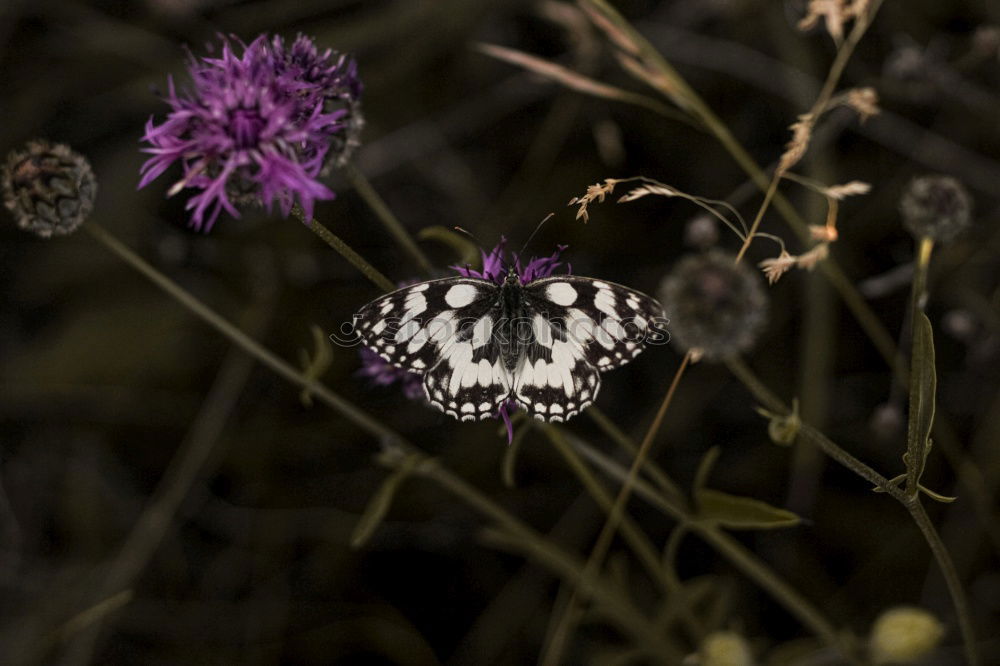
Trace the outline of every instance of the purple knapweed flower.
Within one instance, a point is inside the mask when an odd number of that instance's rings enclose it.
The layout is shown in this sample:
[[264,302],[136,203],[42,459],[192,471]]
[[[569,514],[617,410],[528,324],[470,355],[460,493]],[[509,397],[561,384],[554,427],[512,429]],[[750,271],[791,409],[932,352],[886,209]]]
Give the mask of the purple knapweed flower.
[[356,372],[357,376],[368,378],[373,385],[388,386],[398,382],[406,398],[413,400],[418,400],[425,397],[421,375],[396,367],[387,362],[375,351],[366,347],[360,347],[359,352],[363,366]]
[[180,161],[184,175],[167,191],[170,196],[187,187],[200,191],[187,202],[194,228],[209,230],[223,209],[239,218],[235,204],[256,202],[271,208],[276,201],[286,217],[297,197],[307,219],[311,217],[315,200],[332,199],[335,193],[317,180],[329,164],[341,164],[356,145],[360,125],[360,84],[353,59],[330,50],[320,52],[310,38],[301,35],[288,47],[280,37],[260,36],[248,45],[222,37],[222,53],[220,58],[191,58],[188,66],[193,88],[179,92],[170,78],[165,99],[171,109],[162,125],[148,120],[143,140],[150,145],[142,150],[153,155],[141,168],[140,188],[149,184],[175,162]]

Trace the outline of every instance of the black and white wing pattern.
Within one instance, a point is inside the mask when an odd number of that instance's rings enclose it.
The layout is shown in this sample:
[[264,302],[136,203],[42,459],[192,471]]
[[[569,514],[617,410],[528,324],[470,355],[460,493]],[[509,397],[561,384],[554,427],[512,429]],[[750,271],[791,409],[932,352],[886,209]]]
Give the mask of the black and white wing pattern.
[[654,298],[620,285],[590,278],[566,275],[535,280],[525,285],[523,295],[523,314],[531,323],[521,327],[526,346],[514,374],[513,395],[519,405],[536,418],[553,421],[564,421],[591,405],[600,388],[600,373],[622,366],[640,353],[648,342],[665,340],[663,308]]
[[499,284],[476,278],[454,277],[420,283],[389,293],[363,307],[355,317],[355,329],[364,343],[392,365],[422,375],[425,394],[430,403],[451,416],[465,421],[494,417],[511,392],[511,375],[504,363],[496,330],[503,317]]
[[426,397],[435,407],[456,418],[469,421],[493,417],[507,400],[513,400],[531,415],[542,420],[565,421],[592,404],[600,388],[600,373],[623,365],[640,353],[648,342],[666,341],[662,307],[651,297],[614,283],[570,275],[544,278],[522,285],[512,269],[502,285],[478,278],[454,277],[420,283],[390,293],[364,306],[355,317],[355,329],[362,342],[394,366],[422,375]]

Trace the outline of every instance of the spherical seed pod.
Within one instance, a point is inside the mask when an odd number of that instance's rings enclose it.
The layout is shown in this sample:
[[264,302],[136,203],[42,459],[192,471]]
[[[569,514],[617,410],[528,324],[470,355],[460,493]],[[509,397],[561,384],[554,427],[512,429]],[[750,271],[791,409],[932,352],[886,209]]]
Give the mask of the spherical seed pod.
[[915,178],[909,183],[900,200],[900,210],[904,224],[908,231],[918,238],[928,237],[938,242],[949,242],[959,235],[970,226],[972,205],[971,198],[964,186],[952,176],[930,175]]
[[659,295],[669,321],[670,338],[684,351],[697,350],[707,360],[722,360],[733,357],[748,349],[755,343],[767,320],[768,300],[762,280],[757,272],[745,264],[735,264],[735,256],[713,249],[707,253],[689,256],[679,261],[669,275],[660,284]]
[[98,183],[88,161],[64,144],[53,144],[45,140],[33,140],[28,143],[24,150],[11,152],[0,172],[0,183],[4,204],[13,214],[20,228],[45,238],[72,233],[92,212]]
[[754,666],[755,662],[751,648],[747,640],[741,635],[732,631],[717,631],[708,635],[704,640],[701,646],[698,662],[699,666]]
[[916,662],[926,656],[936,648],[944,634],[944,628],[934,616],[921,608],[901,606],[887,610],[880,614],[873,625],[869,644],[872,660],[877,664],[908,664]]

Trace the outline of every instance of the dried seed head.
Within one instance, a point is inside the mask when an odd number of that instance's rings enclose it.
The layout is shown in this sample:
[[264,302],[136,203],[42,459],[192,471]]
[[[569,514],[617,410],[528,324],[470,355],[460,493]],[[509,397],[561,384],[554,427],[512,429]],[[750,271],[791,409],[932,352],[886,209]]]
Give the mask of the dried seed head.
[[699,350],[705,359],[714,360],[730,358],[751,347],[757,339],[767,320],[768,299],[760,277],[753,269],[743,264],[735,265],[733,256],[717,250],[703,254],[690,256],[682,259],[660,285],[659,295],[669,318],[672,338],[683,350]]
[[44,140],[33,140],[28,143],[24,150],[11,152],[0,172],[0,189],[2,189],[4,205],[12,212],[20,228],[45,238],[72,233],[87,217],[93,208],[97,187],[96,179],[87,159],[63,144],[52,144]]
[[920,608],[912,607],[896,607],[882,613],[873,624],[870,642],[871,657],[875,664],[908,664],[923,658],[936,648],[944,634],[944,629],[939,621],[930,613]]
[[971,223],[971,198],[964,186],[957,180],[949,176],[932,175],[914,178],[907,187],[900,201],[900,209],[905,227],[918,238],[929,237],[938,242],[949,242],[962,233]]

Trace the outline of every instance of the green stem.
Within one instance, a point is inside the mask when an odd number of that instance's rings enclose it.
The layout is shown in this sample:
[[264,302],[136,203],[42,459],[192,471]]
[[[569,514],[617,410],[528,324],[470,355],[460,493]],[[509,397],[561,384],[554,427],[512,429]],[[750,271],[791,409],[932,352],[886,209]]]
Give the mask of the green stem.
[[297,203],[292,206],[292,214],[314,233],[377,286],[385,292],[395,291],[398,287],[356,252],[344,241],[315,219],[308,219]]
[[[679,521],[678,529],[686,529],[696,534],[793,615],[807,628],[830,648],[852,663],[858,663],[851,646],[847,644],[835,626],[812,604],[765,563],[736,540],[717,528],[696,521],[690,510],[685,506],[673,503],[647,481],[638,478],[634,486],[635,493],[665,515]],[[576,437],[568,437],[570,444],[604,473],[621,482],[626,481],[628,470]]]
[[[905,507],[922,533],[946,581],[960,626],[967,660],[971,666],[978,666],[979,661],[967,598],[959,580],[953,561],[919,500],[919,494],[911,495],[841,448],[820,432],[803,422],[798,435],[817,446],[833,459],[871,483],[877,489],[890,495]],[[756,398],[775,413],[788,414],[788,408],[760,383],[741,359],[729,362],[729,366]]]
[[588,580],[596,576],[602,567],[605,557],[620,523],[632,488],[638,478],[639,472],[649,451],[691,357],[690,351],[683,358],[631,465],[628,476],[618,493],[614,503],[588,559],[580,587],[573,593],[565,611],[554,632],[553,637],[541,661],[545,664],[554,665],[560,663],[568,638],[572,634],[578,612],[577,605],[579,599],[586,599],[589,593]]
[[400,245],[414,260],[423,272],[429,275],[433,272],[432,264],[385,202],[378,194],[364,174],[353,165],[349,163],[342,170],[347,179],[372,210],[383,225]]
[[82,227],[108,249],[145,276],[179,303],[260,362],[291,383],[308,390],[326,404],[372,435],[384,440],[397,441],[401,438],[393,431],[320,383],[313,381],[229,322],[147,262],[102,227],[94,222],[89,222]]
[[[425,456],[413,469],[414,474],[435,480],[439,485],[455,494],[496,523],[500,529],[487,535],[488,539],[508,549],[522,552],[566,580],[578,585],[585,575],[583,562],[551,543],[533,529],[502,508],[476,488],[447,471],[436,461]],[[606,611],[606,615],[622,632],[632,636],[669,663],[679,663],[680,656],[675,649],[641,611],[636,608],[629,598],[603,578],[591,581],[592,598]],[[395,456],[386,463],[393,467],[402,462],[404,458]]]
[[[558,452],[564,458],[590,495],[605,512],[610,512],[613,507],[613,500],[609,492],[594,475],[560,431],[554,425],[546,424],[541,427]],[[665,575],[657,552],[647,537],[629,516],[622,518],[621,533],[647,571],[652,579],[667,591],[671,591],[671,587]]]
[[925,538],[944,577],[954,606],[963,640],[965,654],[969,666],[979,666],[980,662],[969,603],[953,561],[949,553],[920,501],[918,495],[905,502],[905,506]]
[[[631,456],[635,456],[638,449],[637,444],[626,433],[595,405],[591,405],[585,412],[611,440],[618,444],[621,449]],[[653,481],[674,498],[679,498],[684,495],[674,481],[657,465],[652,461],[647,461],[644,466],[644,470]]]

